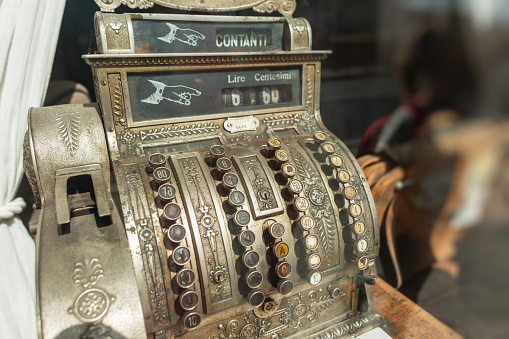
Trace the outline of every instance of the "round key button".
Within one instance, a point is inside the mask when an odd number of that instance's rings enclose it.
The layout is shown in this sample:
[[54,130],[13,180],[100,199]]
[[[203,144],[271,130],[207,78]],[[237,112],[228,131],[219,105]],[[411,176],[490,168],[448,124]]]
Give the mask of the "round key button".
[[276,222],[269,226],[269,233],[274,239],[278,239],[283,237],[285,233],[285,229],[284,225],[278,222]]
[[235,224],[240,227],[244,227],[248,225],[250,221],[250,214],[245,210],[238,210],[234,215],[233,219]]
[[304,241],[305,245],[308,250],[315,250],[318,246],[319,242],[318,241],[318,236],[309,234],[305,236]]
[[310,272],[308,275],[307,279],[310,285],[315,286],[321,283],[322,277],[321,273],[317,272]]
[[333,166],[337,168],[337,167],[341,167],[343,165],[343,161],[342,157],[336,154],[329,156],[330,164]]
[[210,152],[213,158],[217,159],[225,155],[226,153],[226,151],[224,147],[219,145],[215,145],[210,147]]
[[328,154],[328,155],[332,154],[336,151],[335,147],[332,143],[326,142],[322,144],[321,147],[324,153]]
[[289,156],[288,152],[287,152],[283,150],[277,150],[275,153],[275,160],[280,163],[284,163],[288,161],[289,160]]
[[258,307],[258,306],[262,305],[265,299],[265,295],[260,291],[255,289],[255,290],[250,291],[247,297],[249,304],[254,307]]
[[362,252],[360,253],[366,252],[366,251],[368,248],[368,244],[366,240],[364,239],[362,239],[357,242],[357,248],[358,252]]
[[316,254],[317,253],[313,253],[307,255],[306,263],[309,269],[313,270],[317,269],[320,265],[321,263],[321,259],[320,255]]
[[183,309],[187,311],[193,310],[197,305],[199,300],[198,295],[195,291],[186,291],[180,296],[179,301],[180,304],[182,308]]
[[158,153],[154,153],[149,156],[149,164],[152,168],[156,168],[164,165],[166,161],[166,157],[162,154]]
[[313,136],[314,141],[318,143],[322,143],[326,140],[327,136],[322,132],[315,132]]
[[180,224],[175,224],[171,226],[170,226],[167,232],[168,239],[173,242],[175,243],[179,243],[180,242],[185,238],[186,234],[186,229]]
[[174,221],[180,218],[181,214],[181,209],[179,205],[175,203],[169,203],[164,206],[163,211],[163,216],[166,220],[170,221]]
[[188,268],[184,268],[178,272],[175,279],[179,287],[183,288],[183,289],[191,287],[194,284],[196,276],[193,270],[192,270]]
[[153,171],[153,175],[155,182],[159,184],[163,184],[164,183],[170,179],[170,170],[165,167],[158,167]]
[[365,231],[365,226],[364,222],[360,221],[357,221],[354,226],[354,230],[356,234],[360,235],[364,233]]
[[184,326],[189,329],[192,329],[198,326],[201,322],[201,317],[199,313],[195,312],[187,312],[183,315],[182,319]]
[[243,230],[238,237],[238,240],[241,245],[245,247],[249,247],[253,245],[255,241],[255,235],[252,231],[248,230]]
[[289,163],[285,163],[287,164],[283,164],[281,169],[283,176],[287,177],[285,178],[290,178],[295,176],[296,174],[296,169],[294,165]]
[[282,280],[278,282],[277,288],[278,292],[283,295],[287,295],[290,294],[293,289],[293,283],[289,280]]
[[167,183],[163,183],[158,189],[158,196],[160,200],[164,202],[168,202],[172,200],[175,196],[176,195],[176,191],[175,187],[171,184]]
[[276,264],[275,269],[276,273],[279,278],[288,278],[290,275],[292,270],[291,266],[288,262],[284,261],[283,261]]
[[304,197],[297,197],[295,200],[294,204],[296,209],[301,212],[305,212],[309,207],[309,201]]
[[287,186],[289,191],[293,194],[295,195],[300,194],[303,190],[303,183],[299,180],[295,179],[291,179],[293,180],[290,180]]
[[310,216],[304,216],[299,219],[298,224],[303,230],[308,231],[312,229],[315,225],[315,220]]
[[365,270],[369,265],[369,259],[366,257],[361,257],[358,261],[357,265],[360,270]]
[[178,265],[182,266],[188,263],[191,257],[191,255],[190,251],[187,247],[183,246],[179,246],[173,250],[173,252],[171,256],[173,261],[176,265]]
[[245,201],[245,196],[243,192],[236,190],[232,190],[234,191],[231,191],[228,197],[228,201],[231,206],[237,207],[242,205]]
[[259,287],[262,284],[263,280],[263,276],[260,272],[256,271],[250,271],[245,277],[245,281],[248,287],[249,287],[252,289]]
[[232,189],[236,187],[238,185],[239,179],[236,174],[231,173],[227,173],[223,176],[222,181],[222,183],[224,187],[228,189]]
[[352,217],[359,217],[362,213],[362,209],[360,205],[358,204],[353,204],[348,208],[349,212]]
[[242,255],[242,261],[245,266],[249,268],[254,268],[258,265],[259,261],[259,256],[257,252],[251,250],[246,252]]
[[350,179],[350,174],[345,170],[341,170],[340,172],[339,170],[338,176],[339,180],[343,182],[348,182]]
[[272,139],[268,139],[267,143],[269,150],[275,151],[276,150],[280,149],[281,145],[281,141],[280,140],[275,138],[270,138]]
[[355,188],[351,186],[346,186],[344,189],[343,193],[345,197],[346,198],[351,200],[355,198],[357,196],[357,192]]
[[287,244],[283,242],[279,242],[273,247],[273,251],[277,258],[282,259],[286,257],[289,253],[289,248]]
[[218,158],[216,163],[216,167],[219,172],[224,173],[232,169],[232,163],[229,158],[221,157],[223,158]]

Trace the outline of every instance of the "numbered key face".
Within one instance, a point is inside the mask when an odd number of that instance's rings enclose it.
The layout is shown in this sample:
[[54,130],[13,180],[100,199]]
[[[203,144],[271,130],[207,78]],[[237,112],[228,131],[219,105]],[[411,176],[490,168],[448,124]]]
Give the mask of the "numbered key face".
[[259,256],[257,252],[250,250],[252,251],[245,252],[242,257],[243,264],[247,267],[250,268],[254,268],[258,265],[259,261]]
[[287,162],[289,159],[289,155],[286,151],[282,150],[277,150],[275,153],[275,157],[276,161],[280,162],[281,163]]
[[348,186],[344,188],[344,194],[345,198],[352,200],[352,199],[356,198],[357,194],[357,192],[355,188],[351,186]]
[[252,231],[248,230],[243,230],[238,237],[239,242],[242,246],[247,247],[249,247],[253,245],[255,241],[255,235]]
[[285,233],[285,228],[283,224],[276,222],[277,223],[273,223],[269,228],[269,233],[273,238],[278,239],[283,237]]
[[287,244],[283,242],[279,242],[273,247],[273,251],[277,258],[282,259],[286,257],[289,253],[289,248]]
[[313,270],[318,268],[319,267],[321,263],[321,258],[319,254],[313,253],[314,254],[309,254],[307,257],[307,262],[306,262],[309,269]]
[[358,252],[362,252],[360,253],[366,252],[366,251],[368,248],[368,244],[366,240],[364,239],[362,239],[357,242],[357,248]]
[[174,264],[182,266],[188,263],[191,257],[191,255],[190,250],[186,247],[182,246],[178,246],[180,247],[175,248],[172,254],[172,257]]
[[268,139],[267,144],[268,142],[268,148],[271,150],[276,150],[280,148],[281,146],[281,141],[279,139],[271,138],[273,139]]
[[170,170],[165,167],[157,167],[153,172],[153,176],[155,181],[160,184],[165,182],[169,180],[170,178]]
[[294,165],[292,164],[287,163],[282,165],[282,174],[286,177],[288,178],[293,177],[296,175],[296,169]]
[[166,161],[166,157],[163,154],[157,153],[153,154],[152,153],[149,157],[149,164],[154,168],[164,165]]
[[325,141],[327,137],[326,136],[323,132],[315,132],[313,136],[315,142],[321,143]]
[[166,220],[170,221],[174,221],[180,218],[181,214],[181,209],[179,205],[175,203],[169,203],[164,206],[163,211],[163,216]]
[[315,250],[318,246],[318,237],[314,235],[309,234],[305,237],[304,241],[305,245],[308,250]]
[[350,179],[350,174],[345,170],[340,170],[338,173],[338,179],[343,182],[345,183],[349,181]]
[[365,232],[365,226],[364,222],[361,221],[357,221],[354,226],[354,230],[356,234],[361,235]]
[[358,267],[360,270],[364,270],[368,267],[369,263],[369,259],[366,257],[361,257],[358,261]]
[[245,281],[248,287],[253,288],[251,289],[259,287],[262,283],[263,281],[263,277],[261,273],[257,271],[250,271],[246,276]]
[[210,147],[210,152],[214,159],[215,158],[219,158],[225,155],[226,151],[224,147],[219,145],[215,145]]
[[201,322],[201,317],[199,313],[195,312],[187,312],[183,317],[183,323],[186,328],[191,329],[197,327]]
[[244,227],[248,225],[250,221],[250,213],[245,210],[238,210],[234,215],[234,222],[237,226],[242,227]]
[[158,195],[160,199],[164,202],[167,202],[171,200],[175,197],[176,193],[176,189],[175,188],[172,184],[166,183],[160,186],[158,190]]
[[291,266],[288,262],[284,261],[282,261],[277,264],[275,268],[276,273],[279,278],[288,278],[290,275],[292,270]]
[[312,229],[315,225],[315,220],[310,216],[304,216],[299,219],[299,224],[302,229],[308,231]]
[[183,288],[183,289],[191,287],[194,283],[196,277],[195,272],[188,268],[184,268],[177,273],[176,277],[176,281],[179,287]]
[[303,212],[307,211],[309,207],[309,202],[306,198],[302,197],[299,197],[295,199],[295,204],[294,202],[295,207],[298,211]]
[[289,280],[282,280],[278,283],[278,287],[277,288],[279,293],[283,295],[287,295],[290,294],[293,289],[293,283]]
[[179,301],[180,301],[181,308],[187,311],[194,309],[197,305],[199,300],[198,298],[198,294],[194,291],[185,291],[180,297]]
[[241,191],[235,190],[229,193],[228,200],[229,204],[236,207],[241,206],[245,201],[245,195]]
[[217,159],[216,166],[216,167],[220,172],[224,173],[232,169],[232,162],[227,158],[223,158],[225,157]]
[[352,204],[349,208],[350,215],[353,217],[359,217],[362,213],[362,209],[360,205],[358,204]]
[[222,181],[223,185],[224,186],[229,189],[233,189],[234,188],[238,185],[239,179],[236,174],[230,173],[226,173],[223,177]]
[[332,155],[331,155],[329,159],[332,166],[337,167],[341,167],[343,165],[343,161],[342,157],[336,154]]
[[323,151],[327,154],[333,154],[336,150],[334,145],[328,142],[324,142],[321,147]]
[[318,272],[311,272],[308,276],[308,281],[310,285],[314,286],[319,285],[322,279],[322,275]]
[[167,232],[168,239],[173,242],[175,243],[179,243],[180,242],[185,238],[186,234],[186,229],[180,224],[175,224],[171,226],[170,226]]
[[289,191],[293,194],[300,194],[303,190],[303,185],[301,181],[296,179],[293,179],[288,183],[288,187]]

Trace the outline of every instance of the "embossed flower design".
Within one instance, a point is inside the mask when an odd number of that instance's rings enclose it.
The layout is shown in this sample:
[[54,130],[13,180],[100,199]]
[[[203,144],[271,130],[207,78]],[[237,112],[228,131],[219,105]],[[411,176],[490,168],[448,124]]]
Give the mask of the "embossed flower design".
[[120,140],[124,143],[128,144],[132,144],[135,140],[136,139],[136,135],[129,129],[125,129],[127,130],[123,130],[120,135]]

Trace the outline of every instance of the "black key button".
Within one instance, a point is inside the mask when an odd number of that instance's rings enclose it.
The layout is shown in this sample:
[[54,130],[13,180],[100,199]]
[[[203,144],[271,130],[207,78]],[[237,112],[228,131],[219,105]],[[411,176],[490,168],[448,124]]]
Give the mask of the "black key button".
[[195,312],[187,312],[183,315],[182,319],[183,323],[186,328],[191,329],[196,328],[201,322],[201,316],[199,313]]
[[198,294],[194,291],[190,290],[192,291],[187,291],[182,294],[179,299],[180,306],[181,306],[183,310],[189,311],[195,309],[198,303]]
[[181,214],[181,209],[179,205],[175,203],[169,203],[164,206],[163,211],[163,218],[169,221],[175,221],[180,218]]
[[252,231],[248,230],[243,230],[238,237],[238,240],[241,245],[245,247],[249,247],[253,245],[255,241],[255,235]]
[[242,261],[245,266],[249,268],[254,268],[258,265],[259,261],[259,256],[257,252],[251,250],[246,252],[242,255]]
[[173,250],[171,257],[173,261],[176,265],[178,265],[182,266],[186,264],[190,261],[191,255],[190,251],[187,247],[183,246],[179,246]]
[[236,190],[232,190],[234,191],[231,191],[228,197],[228,201],[230,205],[234,207],[238,207],[242,205],[245,201],[245,196],[243,192]]
[[225,173],[232,169],[232,163],[230,160],[230,159],[223,157],[217,159],[216,166],[217,170],[221,173]]
[[219,145],[215,145],[210,147],[210,152],[211,154],[214,159],[217,159],[224,156],[226,153],[226,151],[224,147]]
[[287,262],[285,261],[283,261],[276,264],[275,269],[276,273],[279,278],[287,278],[290,276],[292,269],[291,265]]
[[156,183],[161,184],[165,183],[166,182],[170,179],[170,170],[165,167],[157,167],[153,172],[153,177]]
[[265,295],[260,291],[255,289],[250,292],[249,293],[247,298],[250,305],[254,307],[258,307],[258,306],[262,305],[265,299]]
[[196,276],[193,270],[192,270],[188,268],[184,268],[177,273],[176,277],[176,281],[179,287],[183,288],[183,289],[191,287],[194,284]]
[[248,225],[250,221],[250,213],[245,210],[238,210],[234,215],[233,219],[235,224],[240,227],[244,227]]
[[175,224],[171,226],[170,226],[167,232],[167,236],[169,240],[175,243],[179,243],[180,242],[185,238],[186,234],[186,230],[183,225],[179,224]]
[[153,168],[155,169],[156,168],[164,165],[166,161],[166,157],[163,154],[157,153],[153,154],[152,153],[149,157],[149,165]]
[[231,173],[226,173],[223,177],[222,179],[222,183],[225,188],[229,189],[233,189],[238,185],[239,179],[236,174]]
[[175,188],[172,184],[166,183],[160,186],[158,190],[158,196],[161,201],[166,203],[170,201],[175,197],[176,193],[176,189]]
[[261,273],[257,271],[250,271],[245,277],[245,281],[248,287],[249,287],[252,289],[259,287],[262,283],[263,281],[263,277]]

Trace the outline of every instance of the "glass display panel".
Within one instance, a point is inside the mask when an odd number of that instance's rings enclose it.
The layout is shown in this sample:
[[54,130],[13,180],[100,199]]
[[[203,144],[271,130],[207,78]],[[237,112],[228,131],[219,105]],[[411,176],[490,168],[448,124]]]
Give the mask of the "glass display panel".
[[128,73],[127,78],[131,103],[131,114],[133,122],[201,116],[213,114],[250,111],[284,107],[301,106],[302,98],[301,80],[302,76],[302,69],[300,65],[293,67],[256,68],[244,69],[233,69],[214,71],[201,71],[154,73]]

